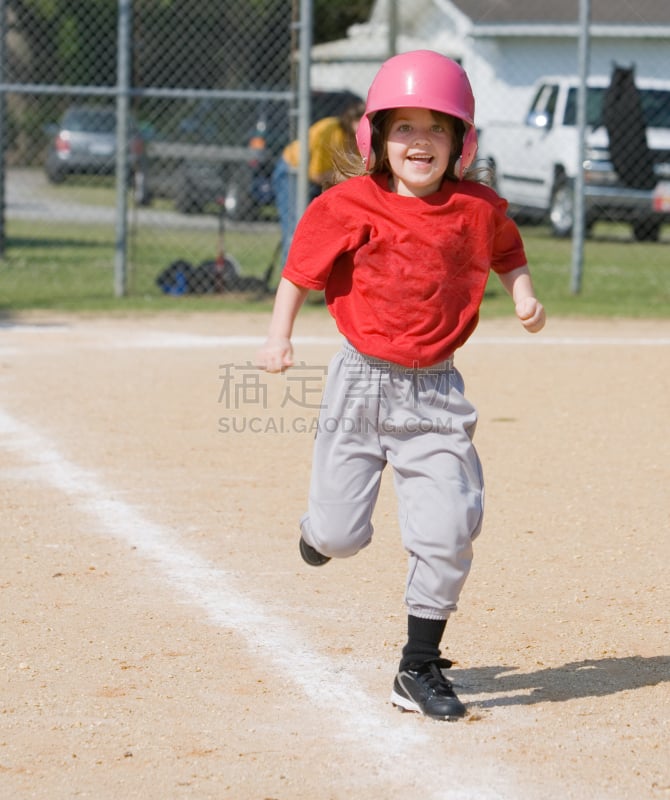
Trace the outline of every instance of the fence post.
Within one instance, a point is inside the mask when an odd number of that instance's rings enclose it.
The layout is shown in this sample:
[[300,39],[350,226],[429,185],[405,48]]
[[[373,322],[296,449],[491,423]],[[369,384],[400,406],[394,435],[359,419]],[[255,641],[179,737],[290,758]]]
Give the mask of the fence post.
[[577,101],[577,124],[578,142],[577,165],[573,199],[573,222],[571,292],[577,295],[581,290],[583,268],[585,229],[584,186],[585,136],[587,121],[587,98],[588,86],[590,38],[589,24],[590,20],[590,0],[580,0],[579,65],[579,83]]
[[296,206],[296,219],[300,219],[308,203],[309,180],[308,176],[309,158],[309,132],[311,112],[311,97],[310,93],[311,79],[310,73],[311,65],[312,29],[313,24],[312,9],[312,0],[300,0],[299,41],[298,107],[299,111],[298,122],[298,138],[300,142],[300,156],[297,181]]
[[388,17],[388,58],[397,55],[397,44],[399,31],[398,28],[398,0],[389,0]]
[[117,77],[116,107],[117,111],[116,144],[116,203],[115,226],[114,287],[116,297],[124,297],[127,293],[127,240],[128,236],[127,213],[128,167],[128,111],[130,84],[130,62],[131,0],[119,0],[118,5]]

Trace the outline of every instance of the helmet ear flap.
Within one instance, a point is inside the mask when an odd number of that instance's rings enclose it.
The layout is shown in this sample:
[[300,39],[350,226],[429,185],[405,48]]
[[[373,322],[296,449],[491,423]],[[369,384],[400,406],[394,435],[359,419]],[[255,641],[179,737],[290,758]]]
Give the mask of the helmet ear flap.
[[370,170],[374,163],[374,154],[372,146],[372,126],[368,116],[364,115],[360,120],[356,132],[356,139],[357,145],[362,157],[365,169]]
[[461,178],[464,171],[470,167],[474,160],[476,155],[478,143],[477,132],[474,126],[470,126],[468,129],[464,138],[460,162],[460,172]]

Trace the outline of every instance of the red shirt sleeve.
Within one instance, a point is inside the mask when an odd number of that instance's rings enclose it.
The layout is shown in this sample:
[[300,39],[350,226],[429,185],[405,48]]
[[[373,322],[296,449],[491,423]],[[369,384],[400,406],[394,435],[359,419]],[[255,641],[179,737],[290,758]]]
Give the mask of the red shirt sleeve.
[[350,197],[341,198],[340,186],[334,186],[313,200],[308,206],[298,223],[282,276],[298,285],[319,291],[324,290],[330,276],[340,257],[345,253],[355,251],[366,239],[366,226],[351,222]]

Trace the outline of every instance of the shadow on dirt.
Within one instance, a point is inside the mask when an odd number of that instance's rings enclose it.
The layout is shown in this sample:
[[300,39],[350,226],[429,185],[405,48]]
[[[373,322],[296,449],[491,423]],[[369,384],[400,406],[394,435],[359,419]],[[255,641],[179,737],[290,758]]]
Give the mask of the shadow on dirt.
[[514,672],[515,667],[503,667],[499,666],[460,670],[453,669],[453,683],[462,690],[478,694],[505,695],[468,703],[472,707],[488,708],[529,705],[541,702],[559,702],[579,698],[598,697],[655,685],[664,682],[670,682],[670,656],[643,657],[632,656],[621,658],[590,659],[528,673],[520,674]]

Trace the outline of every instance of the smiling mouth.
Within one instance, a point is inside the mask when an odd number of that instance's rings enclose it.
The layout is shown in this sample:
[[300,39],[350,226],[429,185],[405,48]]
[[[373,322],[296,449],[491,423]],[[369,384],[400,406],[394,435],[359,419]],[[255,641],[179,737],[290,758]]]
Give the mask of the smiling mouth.
[[414,163],[426,164],[430,164],[433,160],[433,156],[427,155],[412,155],[408,157],[408,160]]

